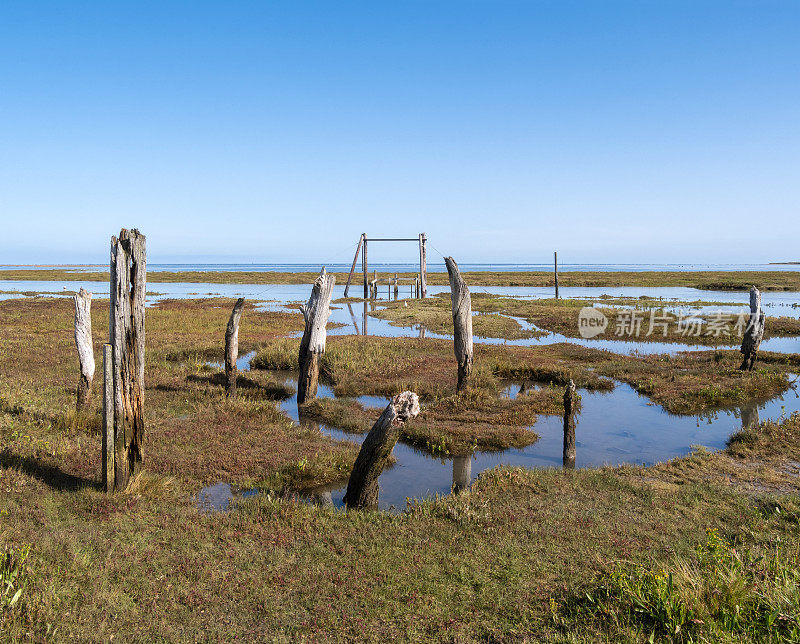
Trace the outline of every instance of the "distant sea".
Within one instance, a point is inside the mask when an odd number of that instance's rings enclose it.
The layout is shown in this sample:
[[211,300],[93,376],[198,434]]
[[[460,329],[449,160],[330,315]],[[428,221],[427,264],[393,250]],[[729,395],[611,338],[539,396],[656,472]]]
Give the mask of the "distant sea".
[[[795,271],[800,269],[797,265],[784,264],[577,264],[559,264],[559,272],[584,271],[612,272],[617,271],[633,272],[656,271]],[[320,270],[322,263],[263,264],[163,263],[148,263],[148,271],[197,272],[315,272]],[[552,271],[553,264],[505,264],[466,263],[458,265],[462,271],[494,272]],[[0,266],[1,269],[57,268],[88,272],[108,268],[104,265],[36,265],[20,265],[16,266]],[[412,272],[418,270],[419,263],[369,263],[369,270],[377,270],[381,272]],[[349,272],[352,263],[323,264],[329,272]],[[428,272],[447,272],[444,263],[428,263]],[[360,269],[360,263],[356,268],[357,273]]]

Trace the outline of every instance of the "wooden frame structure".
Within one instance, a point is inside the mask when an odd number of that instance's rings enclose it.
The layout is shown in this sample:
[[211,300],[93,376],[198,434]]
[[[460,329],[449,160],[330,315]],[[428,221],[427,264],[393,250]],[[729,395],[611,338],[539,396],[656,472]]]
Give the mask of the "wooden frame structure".
[[364,295],[364,299],[370,298],[370,282],[368,274],[368,242],[417,242],[419,246],[420,272],[419,281],[420,279],[419,297],[426,298],[427,290],[427,284],[426,233],[422,232],[415,238],[368,238],[366,233],[362,233],[359,240],[343,296],[348,297],[349,289],[358,261],[359,253],[361,253],[363,278]]

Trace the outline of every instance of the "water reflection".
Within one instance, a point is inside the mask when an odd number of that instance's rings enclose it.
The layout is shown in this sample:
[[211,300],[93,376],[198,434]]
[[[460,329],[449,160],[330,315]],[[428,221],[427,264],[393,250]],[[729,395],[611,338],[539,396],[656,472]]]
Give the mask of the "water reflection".
[[457,456],[452,459],[452,491],[456,493],[469,488],[471,484],[472,456],[469,455],[465,456]]

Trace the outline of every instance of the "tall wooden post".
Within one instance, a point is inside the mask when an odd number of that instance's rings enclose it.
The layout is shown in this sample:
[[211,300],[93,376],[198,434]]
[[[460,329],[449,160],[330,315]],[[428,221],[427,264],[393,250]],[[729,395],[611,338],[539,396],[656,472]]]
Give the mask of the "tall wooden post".
[[374,425],[363,442],[349,479],[344,501],[347,508],[372,509],[378,506],[378,479],[394,446],[399,438],[401,428],[405,422],[417,416],[420,409],[417,395],[409,391],[405,391],[393,398]]
[[348,277],[346,285],[344,292],[344,298],[348,297],[349,289],[354,273],[364,238],[363,232],[359,239],[353,262]]
[[299,368],[297,402],[301,404],[316,397],[319,373],[319,361],[326,348],[326,327],[330,312],[330,302],[335,282],[335,275],[327,275],[324,266],[313,285],[311,295],[306,305],[301,305],[300,309],[303,314],[305,322],[305,327],[299,350]]
[[422,232],[419,236],[420,262],[420,297],[425,298],[427,294],[427,273],[426,250],[426,233]]
[[458,380],[457,391],[461,391],[466,387],[472,371],[473,359],[473,343],[471,305],[471,296],[468,288],[461,275],[455,260],[451,257],[445,257],[445,263],[448,271],[451,290],[451,299],[454,328],[454,351],[458,364]]
[[764,335],[765,325],[765,314],[761,308],[761,292],[753,285],[750,291],[750,313],[748,325],[744,333],[740,351],[743,355],[743,361],[739,370],[752,370],[757,357],[757,353]]
[[470,454],[463,456],[457,456],[453,458],[452,471],[452,491],[456,493],[469,488],[471,483],[471,466],[472,458]]
[[559,299],[559,292],[558,275],[558,271],[557,250],[554,253],[554,271],[555,293],[555,299]]
[[236,301],[226,328],[225,341],[225,373],[226,395],[231,398],[236,398],[236,384],[238,373],[237,361],[238,357],[238,339],[239,327],[245,299],[241,297]]
[[368,260],[367,237],[366,233],[363,233],[362,236],[363,240],[362,253],[362,266],[364,286],[364,299],[368,299],[369,295],[368,270]]
[[101,456],[102,466],[102,482],[105,492],[111,492],[114,488],[114,414],[113,357],[113,348],[111,344],[105,344],[103,348],[103,404],[102,427],[102,452]]
[[122,229],[118,238],[111,237],[110,287],[110,341],[112,345],[114,402],[114,490],[122,490],[143,461],[144,418],[145,314],[146,273],[146,238],[137,230]]
[[575,467],[576,453],[575,420],[574,416],[575,412],[575,394],[576,388],[574,383],[571,379],[566,387],[563,399],[564,403],[564,416],[563,459],[563,464],[564,468],[571,469]]
[[81,288],[78,294],[74,296],[75,313],[74,320],[74,335],[80,366],[80,378],[78,386],[76,408],[78,412],[87,411],[91,406],[92,383],[95,371],[95,363],[92,337],[91,314],[91,304],[92,294]]

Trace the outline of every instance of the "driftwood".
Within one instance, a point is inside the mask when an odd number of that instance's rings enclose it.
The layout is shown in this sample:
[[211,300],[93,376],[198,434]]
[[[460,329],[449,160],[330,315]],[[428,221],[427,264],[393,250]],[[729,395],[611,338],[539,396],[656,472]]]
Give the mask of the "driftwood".
[[81,288],[78,294],[74,296],[75,313],[74,322],[74,336],[80,364],[80,380],[78,386],[76,407],[78,412],[88,410],[91,405],[92,386],[95,370],[95,363],[92,337],[91,314],[91,304],[92,294]]
[[103,348],[103,403],[102,426],[102,452],[101,456],[102,466],[102,482],[105,492],[111,492],[114,488],[114,398],[113,373],[113,348],[111,344],[105,344]]
[[471,300],[470,292],[461,275],[455,260],[451,257],[444,258],[448,272],[451,290],[451,298],[454,329],[454,351],[458,364],[458,381],[457,390],[461,391],[466,387],[472,371],[473,359],[473,346]]
[[118,238],[112,236],[111,245],[110,282],[110,342],[112,346],[114,402],[114,490],[125,489],[129,480],[143,461],[144,416],[145,312],[146,275],[146,254],[145,237],[137,230],[122,229]]
[[409,391],[405,391],[393,398],[376,422],[363,442],[352,471],[348,484],[344,502],[348,508],[376,508],[378,503],[378,479],[400,435],[400,429],[405,422],[417,416],[420,409],[417,395]]
[[335,282],[335,276],[326,274],[324,266],[313,285],[311,295],[306,305],[301,305],[300,309],[303,314],[305,322],[305,328],[299,351],[299,368],[297,402],[301,404],[316,397],[318,384],[320,356],[325,352],[326,342],[326,327],[330,312],[330,302]]
[[754,285],[750,291],[750,313],[748,325],[744,333],[740,351],[743,355],[743,361],[739,370],[752,370],[757,357],[757,353],[764,335],[765,325],[765,314],[761,309],[761,293]]
[[225,341],[225,373],[226,395],[232,398],[236,398],[236,382],[238,374],[237,362],[238,356],[238,338],[239,328],[244,302],[244,298],[239,297],[236,301],[226,328]]
[[575,394],[576,388],[574,383],[571,379],[566,387],[563,399],[564,405],[564,426],[563,449],[563,466],[570,469],[575,467],[576,455],[575,416]]

